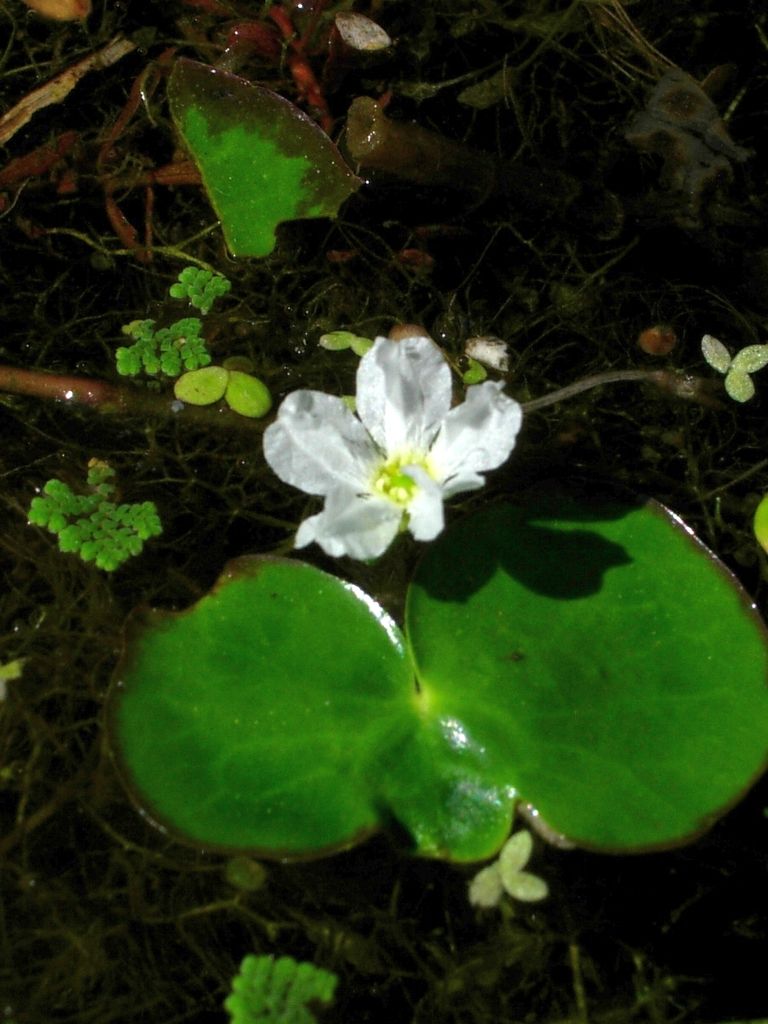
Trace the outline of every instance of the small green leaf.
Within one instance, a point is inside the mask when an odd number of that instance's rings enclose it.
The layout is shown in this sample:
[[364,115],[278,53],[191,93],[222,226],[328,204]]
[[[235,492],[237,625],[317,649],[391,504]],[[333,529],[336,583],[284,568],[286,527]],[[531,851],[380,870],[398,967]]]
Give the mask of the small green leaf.
[[174,394],[181,401],[193,405],[204,406],[219,401],[224,395],[227,388],[229,377],[229,371],[220,366],[209,366],[182,374],[174,383]]
[[768,553],[768,495],[765,495],[761,500],[756,509],[754,514],[753,527],[756,539],[763,549]]
[[351,348],[354,353],[360,357],[372,347],[373,343],[371,339],[356,335],[352,332],[340,330],[323,334],[319,340],[319,345],[329,351],[341,351]]
[[342,351],[350,348],[351,342],[355,335],[350,332],[340,330],[327,333],[322,335],[319,340],[319,346],[329,351]]
[[468,357],[468,361],[469,365],[467,370],[463,373],[462,378],[463,383],[467,385],[472,385],[480,383],[487,378],[487,372],[483,366],[475,359]]
[[350,341],[350,347],[356,356],[361,357],[373,346],[373,340],[371,339],[355,335],[353,335]]
[[262,381],[252,375],[236,370],[230,370],[225,395],[225,400],[232,410],[246,417],[258,418],[267,414],[272,406],[272,400],[270,392]]
[[199,168],[208,196],[221,223],[228,246],[233,255],[263,257],[272,252],[275,244],[275,229],[280,222],[306,218],[335,217],[339,207],[362,183],[345,164],[331,140],[310,118],[281,96],[230,73],[182,58],[176,61],[169,83],[168,92],[172,118]]

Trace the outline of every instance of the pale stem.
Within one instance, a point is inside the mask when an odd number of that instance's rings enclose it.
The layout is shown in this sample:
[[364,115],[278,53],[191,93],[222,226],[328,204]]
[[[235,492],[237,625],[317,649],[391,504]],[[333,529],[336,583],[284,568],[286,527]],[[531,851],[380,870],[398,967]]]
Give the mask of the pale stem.
[[[105,414],[144,415],[167,417],[181,417],[185,422],[232,429],[262,431],[269,421],[249,419],[216,406],[200,407],[178,403],[171,392],[157,393],[130,384],[112,384],[98,379],[55,374],[0,365],[0,392],[29,395],[60,402],[67,405],[85,405]],[[553,405],[595,387],[607,384],[632,381],[645,381],[682,398],[720,407],[720,403],[706,395],[706,380],[675,371],[659,370],[613,370],[591,375],[541,397],[521,404],[525,414]]]

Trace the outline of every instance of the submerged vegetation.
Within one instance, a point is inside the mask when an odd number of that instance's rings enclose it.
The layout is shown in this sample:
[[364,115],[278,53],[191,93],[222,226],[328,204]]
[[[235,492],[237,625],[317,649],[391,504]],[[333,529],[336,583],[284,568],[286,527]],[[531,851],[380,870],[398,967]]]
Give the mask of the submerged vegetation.
[[[693,845],[634,858],[536,846],[535,870],[550,888],[544,903],[473,907],[466,890],[481,868],[416,859],[398,826],[334,857],[303,863],[262,862],[182,846],[136,813],[123,791],[103,733],[106,692],[124,644],[124,625],[137,605],[177,611],[197,603],[236,555],[290,553],[297,527],[319,507],[274,476],[262,457],[263,421],[175,398],[167,381],[120,379],[114,360],[127,322],[148,342],[180,319],[187,300],[205,317],[204,342],[226,391],[245,367],[261,381],[259,410],[301,388],[349,396],[365,343],[400,323],[424,329],[440,345],[457,381],[480,366],[471,354],[503,341],[510,365],[483,370],[525,409],[513,460],[490,476],[487,491],[456,496],[448,520],[546,479],[604,481],[655,497],[682,517],[739,578],[764,615],[768,609],[768,557],[753,534],[753,517],[768,486],[764,374],[739,352],[762,356],[768,325],[768,21],[760,4],[559,0],[382,0],[376,3],[97,2],[86,20],[49,22],[10,0],[0,10],[0,197],[0,420],[2,424],[0,665],[23,665],[6,678],[0,716],[0,1011],[18,1024],[191,1024],[225,1017],[224,1000],[245,955],[289,955],[339,975],[324,1021],[468,1022],[715,1023],[766,1016],[763,968],[768,922],[759,895],[767,885],[765,782]],[[175,54],[232,71],[289,99],[327,130],[363,183],[330,218],[281,222],[274,250],[262,259],[232,259],[194,166],[175,135],[165,86]],[[68,481],[76,499],[89,458],[114,471],[122,508],[154,505],[164,532],[109,574],[59,549],[54,537],[26,522],[31,500],[49,480]],[[398,621],[420,548],[407,534],[372,565],[311,553],[315,563],[366,590]],[[379,50],[356,49],[334,21],[339,13],[367,16],[388,34]],[[35,91],[96,54],[70,93],[42,102]],[[375,146],[354,156],[342,130],[354,102]],[[613,380],[554,405],[538,400],[583,379]],[[45,402],[20,371],[63,382]],[[752,382],[755,396],[734,403],[724,386],[730,384]],[[670,392],[637,380],[658,370],[676,384]],[[233,282],[230,293],[213,303],[214,271]],[[726,340],[725,351],[701,355],[704,335]],[[116,393],[136,396],[98,415]],[[344,330],[351,345],[319,342]],[[201,274],[177,281],[187,264]]]

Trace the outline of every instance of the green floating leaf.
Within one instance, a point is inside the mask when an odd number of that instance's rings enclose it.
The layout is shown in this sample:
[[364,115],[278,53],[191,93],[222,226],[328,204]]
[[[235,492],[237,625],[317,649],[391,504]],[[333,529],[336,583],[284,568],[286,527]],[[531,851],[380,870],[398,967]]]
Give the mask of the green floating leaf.
[[346,166],[330,138],[307,116],[282,97],[230,73],[182,58],[176,62],[169,83],[169,98],[172,117],[200,171],[209,198],[221,222],[227,243],[233,255],[263,257],[274,250],[276,227],[280,222],[306,218],[335,217],[339,207],[362,183]]
[[765,628],[731,575],[679,520],[660,505],[542,496],[520,506],[499,505],[464,521],[438,539],[425,556],[408,597],[407,626],[422,691],[446,719],[460,721],[467,737],[488,755],[480,781],[502,780],[534,805],[551,827],[581,845],[604,849],[647,849],[682,842],[705,828],[743,793],[765,766],[768,749],[768,657]]
[[736,801],[764,768],[768,751],[768,651],[765,628],[734,579],[676,518],[657,504],[540,494],[520,504],[494,506],[449,529],[430,547],[409,590],[406,609],[408,647],[387,615],[361,591],[300,562],[255,557],[234,562],[212,592],[183,614],[153,613],[129,647],[110,694],[110,736],[124,777],[142,811],[178,837],[210,849],[251,850],[269,856],[308,856],[347,846],[392,818],[410,832],[418,853],[467,861],[489,857],[503,847],[517,799],[532,803],[551,828],[583,846],[608,850],[645,850],[676,844],[695,836]]
[[229,377],[229,371],[220,366],[209,366],[185,373],[176,380],[174,386],[174,394],[179,400],[192,405],[204,406],[219,401],[224,395],[227,388]]
[[188,372],[177,379],[174,386],[174,394],[179,400],[192,405],[205,406],[217,402],[223,398],[233,411],[243,416],[254,418],[266,415],[272,404],[271,394],[263,382],[250,374],[234,369],[228,369],[223,366],[209,366],[201,369]]
[[259,379],[250,374],[235,370],[230,370],[225,395],[226,402],[234,412],[247,417],[256,418],[265,416],[272,406],[271,394],[265,384]]
[[232,993],[223,1003],[230,1016],[231,1024],[314,1024],[316,1019],[307,1005],[314,1002],[326,1005],[332,1001],[338,979],[336,975],[307,962],[299,962],[288,956],[277,958],[267,955],[250,955],[243,958],[238,975],[233,979]]
[[319,346],[329,351],[342,351],[350,348],[351,342],[355,335],[351,332],[341,330],[337,330],[322,335],[319,340]]
[[294,856],[347,846],[377,827],[380,810],[376,803],[377,751],[410,725],[413,716],[411,671],[397,627],[373,601],[355,588],[303,563],[255,557],[232,562],[214,590],[185,613],[154,612],[128,652],[112,690],[111,733],[127,781],[152,819],[210,849],[249,849],[279,856]]
[[768,495],[764,495],[759,503],[754,513],[753,528],[756,539],[764,551],[768,552]]
[[319,345],[323,348],[330,351],[342,351],[350,348],[357,356],[361,357],[374,345],[372,340],[347,331],[340,330],[323,334],[319,340]]

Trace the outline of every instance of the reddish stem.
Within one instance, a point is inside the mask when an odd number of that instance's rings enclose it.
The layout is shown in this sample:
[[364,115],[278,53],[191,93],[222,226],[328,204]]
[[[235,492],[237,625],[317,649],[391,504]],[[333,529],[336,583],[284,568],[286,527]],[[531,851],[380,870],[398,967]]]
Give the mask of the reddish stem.
[[[116,414],[183,418],[184,422],[231,429],[262,430],[271,420],[256,420],[241,416],[219,405],[201,407],[184,404],[176,400],[172,392],[157,393],[129,384],[112,384],[97,379],[55,374],[0,365],[0,392],[29,395],[70,405],[84,405],[106,414]],[[605,372],[589,376],[539,398],[523,403],[522,408],[526,414],[556,403],[597,386],[624,381],[643,381],[651,383],[675,396],[714,408],[722,408],[722,404],[708,394],[708,381],[675,371],[661,370],[625,370]]]
[[0,366],[0,390],[17,394],[25,394],[57,401],[93,406],[105,412],[124,412],[128,411],[124,393],[125,389],[96,379],[82,378],[66,375],[50,374],[34,370],[27,370],[9,366]]
[[27,395],[71,405],[84,405],[104,414],[115,414],[164,417],[182,417],[185,423],[197,423],[210,427],[224,427],[228,429],[262,430],[265,422],[244,417],[218,405],[201,407],[184,404],[175,399],[173,392],[157,393],[129,384],[113,384],[96,379],[55,374],[0,365],[0,392]]
[[285,9],[277,5],[272,5],[266,14],[277,26],[288,46],[287,64],[299,93],[316,112],[321,126],[328,134],[332,130],[333,122],[323,91],[305,55],[305,40],[297,38],[297,33],[290,18]]

